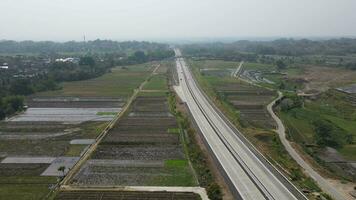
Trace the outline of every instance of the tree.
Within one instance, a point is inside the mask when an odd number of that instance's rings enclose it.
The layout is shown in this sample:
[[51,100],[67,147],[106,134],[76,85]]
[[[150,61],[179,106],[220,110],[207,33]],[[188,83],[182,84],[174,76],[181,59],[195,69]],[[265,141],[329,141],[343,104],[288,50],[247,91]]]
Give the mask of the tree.
[[1,98],[0,99],[0,120],[1,120],[5,119],[6,115],[5,111],[4,104]]
[[348,133],[345,137],[346,142],[349,144],[353,144],[353,140],[354,142],[353,138],[354,139],[352,134],[350,133]]
[[34,92],[32,86],[31,88],[31,84],[28,80],[20,79],[22,80],[17,80],[11,83],[10,88],[10,92],[15,95],[28,95],[33,93]]
[[57,170],[62,172],[63,176],[66,174],[64,174],[66,167],[64,166],[60,166]]
[[278,88],[279,86],[279,89],[283,90],[286,89],[286,86],[284,82],[283,81],[279,84]]
[[80,58],[79,65],[87,65],[92,67],[95,66],[95,61],[92,57],[88,56],[83,56],[85,57]]
[[316,132],[315,138],[317,144],[323,146],[327,146],[330,142],[332,140],[331,137],[333,128],[331,124],[324,120],[323,120],[320,119],[313,122],[315,132]]
[[208,186],[207,191],[208,195],[210,199],[215,200],[219,200],[223,199],[222,196],[222,194],[221,189],[219,185],[215,183],[212,183]]
[[142,63],[147,61],[147,57],[143,51],[136,51],[133,56],[130,56],[130,60],[136,61],[138,63]]
[[286,68],[288,66],[281,60],[277,60],[276,62],[277,68],[278,70],[282,70]]
[[333,124],[329,121],[321,119],[319,119],[313,122],[314,128],[315,133],[316,133],[315,137],[316,141],[317,144],[323,147],[327,146],[335,148],[337,148],[341,147],[347,142],[345,137],[345,133],[339,128]]

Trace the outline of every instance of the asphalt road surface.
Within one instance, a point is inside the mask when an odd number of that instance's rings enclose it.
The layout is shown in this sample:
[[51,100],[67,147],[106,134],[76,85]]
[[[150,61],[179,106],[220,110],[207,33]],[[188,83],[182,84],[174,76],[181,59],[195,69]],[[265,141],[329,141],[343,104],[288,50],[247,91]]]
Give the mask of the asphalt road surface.
[[256,150],[245,140],[241,139],[242,135],[232,128],[216,109],[212,106],[207,98],[202,92],[194,80],[192,75],[183,58],[181,58],[181,54],[179,50],[175,49],[177,60],[176,58],[177,69],[181,90],[181,94],[187,105],[206,141],[229,181],[231,188],[237,190],[237,194],[236,198],[241,199],[257,200],[264,199],[284,200],[297,199],[306,199],[304,195],[297,190],[287,179],[280,174],[276,174],[276,169],[273,173],[270,166],[266,166],[267,161],[260,158],[262,156],[256,154]]

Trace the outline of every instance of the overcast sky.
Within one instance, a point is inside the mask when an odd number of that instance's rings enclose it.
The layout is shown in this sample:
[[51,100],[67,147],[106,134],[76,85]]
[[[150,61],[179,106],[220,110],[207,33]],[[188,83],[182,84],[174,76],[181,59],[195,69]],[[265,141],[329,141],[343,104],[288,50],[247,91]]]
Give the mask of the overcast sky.
[[238,38],[253,37],[284,37],[337,36],[356,36],[356,0],[0,0],[0,39],[27,40],[54,40],[58,41],[75,40],[82,40],[84,33],[89,40],[98,39],[129,40],[158,39],[210,38],[234,37]]

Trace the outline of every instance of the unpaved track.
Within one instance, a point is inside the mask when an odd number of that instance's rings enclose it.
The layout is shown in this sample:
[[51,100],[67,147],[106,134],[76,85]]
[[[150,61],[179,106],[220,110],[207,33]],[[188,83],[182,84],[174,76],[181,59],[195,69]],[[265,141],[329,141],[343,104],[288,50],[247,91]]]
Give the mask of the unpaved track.
[[235,71],[233,72],[232,76],[235,77],[239,77],[240,74],[242,69],[241,69],[244,63],[244,61],[241,61],[239,65]]
[[285,148],[291,156],[305,171],[309,176],[315,180],[324,192],[330,195],[333,199],[337,200],[341,200],[352,199],[346,197],[341,193],[334,187],[324,178],[319,174],[305,161],[303,159],[292,146],[288,140],[286,139],[285,128],[282,122],[278,117],[273,111],[273,107],[277,101],[281,99],[283,97],[282,93],[278,91],[278,98],[277,98],[267,106],[267,109],[270,114],[277,124],[277,129],[275,130],[278,134],[281,141]]

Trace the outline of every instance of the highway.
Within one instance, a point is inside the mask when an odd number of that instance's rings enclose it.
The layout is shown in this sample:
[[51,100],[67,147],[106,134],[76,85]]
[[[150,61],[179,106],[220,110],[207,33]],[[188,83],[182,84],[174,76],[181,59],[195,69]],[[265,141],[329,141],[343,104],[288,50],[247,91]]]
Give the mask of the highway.
[[200,90],[183,58],[179,49],[175,49],[177,70],[182,98],[186,103],[207,144],[221,168],[225,177],[228,181],[233,193],[237,199],[252,200],[268,199],[269,200],[283,200],[306,199],[306,197],[301,193],[281,174],[249,143],[237,129],[233,128],[226,118],[213,106],[202,91]]

